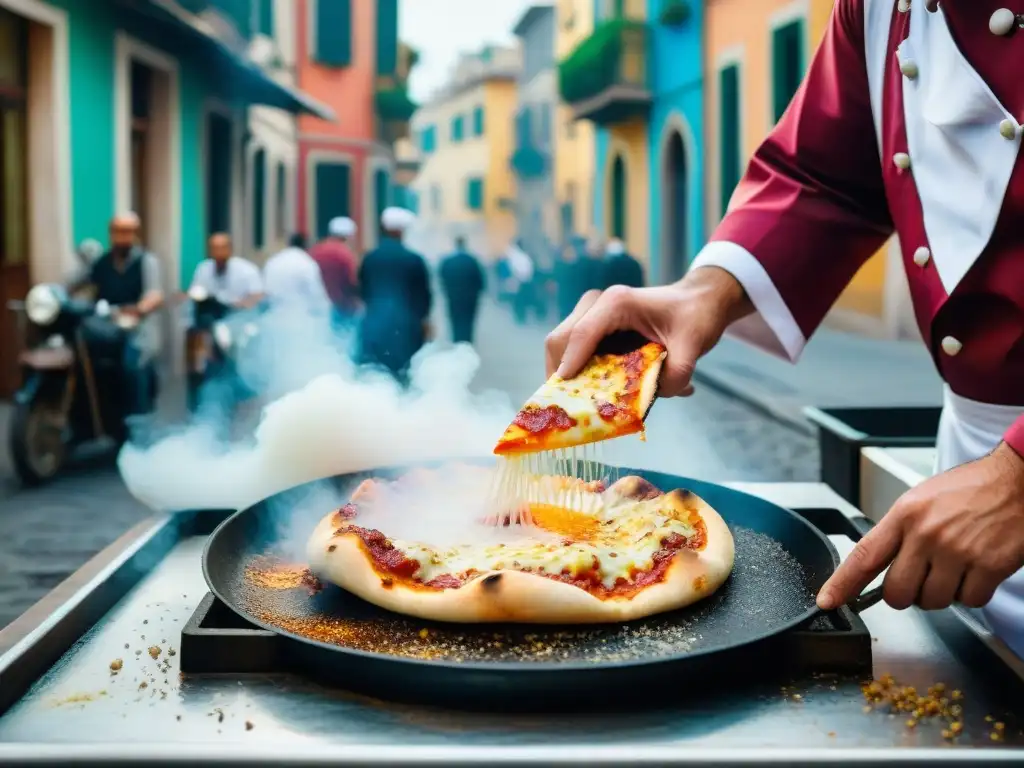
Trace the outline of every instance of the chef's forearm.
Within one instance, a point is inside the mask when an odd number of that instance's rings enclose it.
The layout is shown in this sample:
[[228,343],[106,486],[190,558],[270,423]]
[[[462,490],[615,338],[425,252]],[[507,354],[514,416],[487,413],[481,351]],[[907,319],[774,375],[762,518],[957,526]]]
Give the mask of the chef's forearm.
[[755,308],[741,282],[730,272],[717,266],[704,266],[692,270],[681,280],[680,287],[686,287],[687,296],[701,303],[712,316],[718,318],[723,329],[734,322],[754,312]]

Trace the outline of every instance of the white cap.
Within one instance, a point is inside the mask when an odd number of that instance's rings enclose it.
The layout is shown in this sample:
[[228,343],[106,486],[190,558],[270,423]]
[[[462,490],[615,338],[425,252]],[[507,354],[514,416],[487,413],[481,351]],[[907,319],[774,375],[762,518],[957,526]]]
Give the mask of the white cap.
[[354,236],[357,231],[357,227],[354,221],[348,217],[337,217],[329,221],[328,230],[330,235],[336,237],[348,238]]
[[606,246],[606,255],[613,256],[621,255],[626,251],[623,242],[618,239],[611,239]]
[[412,226],[416,219],[415,214],[406,209],[398,207],[388,207],[382,212],[381,219],[381,225],[384,230],[390,232],[403,232]]

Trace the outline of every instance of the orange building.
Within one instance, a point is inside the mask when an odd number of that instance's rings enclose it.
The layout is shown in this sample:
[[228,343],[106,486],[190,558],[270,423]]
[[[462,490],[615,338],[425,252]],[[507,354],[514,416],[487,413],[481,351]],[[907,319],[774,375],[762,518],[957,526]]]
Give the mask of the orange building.
[[297,86],[310,96],[330,106],[338,116],[336,124],[305,115],[298,120],[297,229],[315,240],[326,234],[328,221],[338,216],[350,216],[359,227],[357,247],[363,251],[376,246],[380,212],[394,201],[394,142],[408,135],[408,123],[415,108],[407,94],[408,73],[415,62],[415,52],[398,42],[398,0],[295,0],[297,47]]

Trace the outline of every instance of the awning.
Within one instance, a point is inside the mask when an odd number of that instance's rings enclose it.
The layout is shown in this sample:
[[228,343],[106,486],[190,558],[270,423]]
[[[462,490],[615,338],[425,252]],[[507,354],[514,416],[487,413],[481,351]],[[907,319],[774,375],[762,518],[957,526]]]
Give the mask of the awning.
[[198,16],[184,9],[175,0],[143,0],[139,2],[130,2],[131,6],[155,19],[172,25],[206,47],[230,72],[233,83],[250,103],[281,109],[293,113],[307,113],[332,122],[337,122],[337,116],[332,109],[299,90],[275,81],[257,65],[231,48],[228,44],[218,38],[212,26]]

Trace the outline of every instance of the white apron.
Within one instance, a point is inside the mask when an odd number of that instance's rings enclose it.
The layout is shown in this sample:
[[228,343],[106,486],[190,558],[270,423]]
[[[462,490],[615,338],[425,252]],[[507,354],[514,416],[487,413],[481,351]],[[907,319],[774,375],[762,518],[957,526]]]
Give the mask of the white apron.
[[[1002,440],[1002,436],[1017,418],[1024,414],[1024,407],[985,404],[964,398],[952,393],[947,385],[944,392],[944,405],[940,421],[937,444],[936,472],[943,472],[956,466],[979,458],[991,452]],[[1018,657],[1024,658],[1024,568],[1005,581],[996,591],[992,599],[981,611],[995,635],[1005,642]]]

